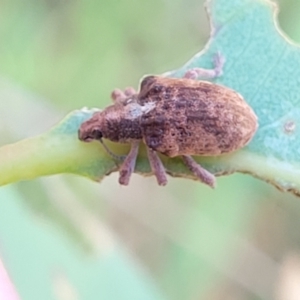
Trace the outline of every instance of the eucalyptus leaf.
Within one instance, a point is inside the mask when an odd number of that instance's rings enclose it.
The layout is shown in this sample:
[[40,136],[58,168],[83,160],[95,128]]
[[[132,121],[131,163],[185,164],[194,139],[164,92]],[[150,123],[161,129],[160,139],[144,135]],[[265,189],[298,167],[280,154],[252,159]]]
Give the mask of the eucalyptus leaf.
[[[300,140],[299,136],[300,104],[300,77],[297,75],[300,69],[300,55],[299,46],[292,43],[278,28],[277,19],[278,10],[274,3],[266,0],[208,0],[206,6],[211,25],[211,36],[205,48],[181,68],[164,74],[171,77],[182,77],[187,70],[194,67],[213,68],[213,56],[219,51],[226,60],[222,75],[213,81],[238,91],[250,105],[258,116],[259,128],[251,142],[244,148],[234,153],[215,157],[196,157],[198,162],[217,176],[237,172],[249,173],[275,185],[282,190],[300,194]],[[85,176],[98,181],[112,172],[118,170],[119,165],[106,152],[101,144],[95,142],[88,144],[80,142],[76,136],[81,123],[92,115],[95,111],[83,109],[71,113],[55,127],[42,135],[0,148],[0,184],[4,185],[15,181],[29,179],[44,175],[63,173],[71,173]],[[170,158],[161,156],[168,173],[177,177],[194,178],[183,164],[180,158]],[[149,165],[144,148],[141,148],[135,172],[145,175],[151,174]],[[115,154],[123,155],[129,152],[129,146],[104,141]]]

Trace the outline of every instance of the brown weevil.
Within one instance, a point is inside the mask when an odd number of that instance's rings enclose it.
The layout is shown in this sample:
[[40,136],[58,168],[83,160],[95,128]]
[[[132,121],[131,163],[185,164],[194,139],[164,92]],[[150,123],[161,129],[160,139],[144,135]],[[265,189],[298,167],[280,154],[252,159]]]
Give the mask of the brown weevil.
[[[195,80],[199,77],[213,78],[221,75],[224,61],[223,57],[218,54],[215,58],[215,68],[211,70],[196,68],[188,71],[183,78],[179,79],[157,76],[148,76],[143,79],[138,93],[131,88],[127,88],[124,92],[116,89],[112,94],[114,104],[95,114],[81,125],[79,131],[79,139],[86,142],[98,139],[101,143],[103,138],[116,142],[132,144],[130,151],[123,161],[120,167],[119,183],[125,185],[129,183],[130,176],[134,170],[140,142],[143,141],[147,147],[147,152],[151,168],[157,179],[159,186],[167,183],[166,171],[157,153],[163,154],[170,157],[181,156],[183,161],[192,173],[201,181],[214,188],[215,176],[199,165],[191,156],[216,156],[232,152],[245,146],[252,138],[258,126],[256,115],[240,94],[227,87],[205,81]],[[114,156],[107,148],[105,149]]]

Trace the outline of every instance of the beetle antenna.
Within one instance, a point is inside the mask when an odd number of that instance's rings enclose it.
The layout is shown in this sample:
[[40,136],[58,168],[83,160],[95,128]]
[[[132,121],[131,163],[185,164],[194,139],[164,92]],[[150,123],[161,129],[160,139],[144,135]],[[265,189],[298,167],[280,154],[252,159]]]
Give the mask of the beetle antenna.
[[117,155],[112,152],[106,145],[103,141],[102,139],[99,139],[100,142],[103,146],[106,151],[113,159],[121,161],[125,159],[126,156],[121,155]]

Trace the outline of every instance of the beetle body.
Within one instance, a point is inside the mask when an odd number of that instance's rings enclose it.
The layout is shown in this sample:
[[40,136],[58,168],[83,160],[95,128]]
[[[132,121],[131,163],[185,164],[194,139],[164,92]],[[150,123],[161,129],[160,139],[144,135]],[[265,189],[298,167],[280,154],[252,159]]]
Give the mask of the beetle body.
[[257,128],[257,117],[250,107],[238,93],[229,88],[208,82],[189,79],[178,79],[158,77],[151,76],[144,79],[141,85],[141,90],[138,96],[138,103],[143,106],[147,103],[155,103],[154,108],[141,116],[140,126],[142,131],[143,139],[147,146],[154,150],[171,157],[182,155],[214,156],[234,151],[246,145],[251,139]]
[[[94,140],[102,141],[102,137],[115,142],[131,143],[131,150],[121,165],[119,183],[127,185],[135,166],[140,140],[146,144],[148,156],[152,170],[156,177],[159,184],[164,186],[167,182],[166,173],[157,152],[170,157],[181,156],[183,161],[194,175],[203,182],[212,187],[215,183],[215,177],[196,162],[190,155],[207,156],[215,156],[233,152],[245,146],[251,139],[255,133],[258,126],[256,115],[240,94],[229,88],[208,82],[185,78],[179,79],[156,76],[148,76],[142,80],[139,93],[134,93],[131,88],[123,93],[118,90],[113,95],[114,104],[95,114],[88,120],[82,124],[79,130],[79,139],[88,142]],[[115,156],[106,148],[111,155]]]

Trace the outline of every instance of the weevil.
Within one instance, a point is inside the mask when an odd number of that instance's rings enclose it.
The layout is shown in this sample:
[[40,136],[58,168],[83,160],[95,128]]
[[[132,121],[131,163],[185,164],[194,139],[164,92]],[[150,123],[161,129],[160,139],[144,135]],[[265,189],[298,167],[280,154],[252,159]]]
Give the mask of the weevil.
[[[254,112],[239,93],[227,87],[207,81],[195,80],[199,77],[213,78],[221,75],[224,62],[223,57],[218,54],[215,58],[215,68],[211,70],[196,68],[188,71],[183,78],[171,78],[160,76],[147,76],[141,82],[139,92],[135,92],[133,88],[128,88],[123,92],[117,89],[111,94],[114,104],[107,107],[103,110],[94,114],[90,119],[81,124],[78,134],[81,141],[88,142],[97,140],[103,143],[102,139],[108,139],[115,142],[132,144],[129,153],[122,162],[119,171],[119,184],[127,185],[134,170],[140,144],[142,141],[146,145],[148,157],[152,171],[155,175],[159,185],[165,185],[167,181],[166,171],[157,153],[172,157],[181,156],[184,163],[199,180],[213,188],[215,184],[215,176],[195,161],[191,156],[217,156],[230,153],[242,148],[250,141],[257,129],[258,125],[257,118]],[[115,156],[106,148],[111,155]]]

